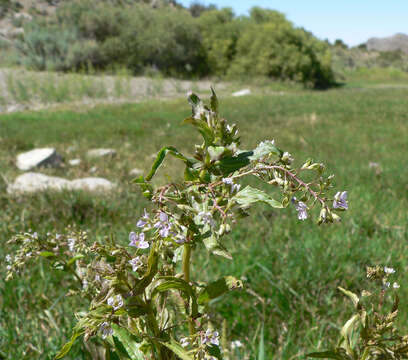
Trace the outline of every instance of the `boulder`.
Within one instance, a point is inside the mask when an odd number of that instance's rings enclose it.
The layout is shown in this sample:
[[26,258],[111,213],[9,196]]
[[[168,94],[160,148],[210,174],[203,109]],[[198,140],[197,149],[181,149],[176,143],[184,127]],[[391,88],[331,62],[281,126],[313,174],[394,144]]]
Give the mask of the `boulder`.
[[69,165],[73,166],[77,166],[81,163],[81,159],[72,159],[68,161]]
[[87,152],[87,156],[90,158],[111,157],[117,156],[116,155],[116,150],[107,148],[101,148],[99,149],[94,149],[90,150]]
[[30,193],[48,190],[61,191],[65,189],[68,189],[70,185],[70,181],[62,178],[50,176],[45,175],[40,173],[28,172],[17,177],[14,182],[8,186],[7,191],[9,194]]
[[133,169],[129,172],[130,177],[131,176],[136,176],[134,177],[138,176],[143,175],[144,171],[140,169],[136,168],[135,168]]
[[109,191],[114,189],[116,185],[108,180],[103,178],[92,177],[72,180],[72,181],[58,177],[49,176],[40,173],[28,172],[17,177],[13,183],[8,186],[7,192],[12,195],[27,193],[31,193],[50,190],[54,191],[71,190],[81,190],[93,192],[102,191]]
[[245,96],[251,94],[251,90],[249,89],[242,89],[242,90],[232,93],[232,96],[236,97]]
[[38,148],[40,149],[35,149],[18,155],[17,158],[16,164],[19,169],[25,171],[30,170],[36,167],[45,166],[54,167],[59,165],[61,161],[61,157],[57,153],[54,148]]

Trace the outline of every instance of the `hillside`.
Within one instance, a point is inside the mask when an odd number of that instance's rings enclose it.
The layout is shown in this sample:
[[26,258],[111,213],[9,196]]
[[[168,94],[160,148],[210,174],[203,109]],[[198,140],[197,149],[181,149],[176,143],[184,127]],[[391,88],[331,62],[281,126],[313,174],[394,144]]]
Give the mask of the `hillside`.
[[408,35],[402,33],[398,33],[390,37],[380,38],[371,38],[367,41],[366,45],[368,50],[372,50],[384,52],[389,51],[397,51],[399,50],[408,53]]

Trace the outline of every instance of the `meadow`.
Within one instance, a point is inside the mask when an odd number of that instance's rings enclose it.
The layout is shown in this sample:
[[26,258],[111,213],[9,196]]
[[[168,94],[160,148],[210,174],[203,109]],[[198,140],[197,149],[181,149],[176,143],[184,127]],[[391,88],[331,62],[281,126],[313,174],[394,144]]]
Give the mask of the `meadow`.
[[[204,278],[230,274],[245,281],[245,289],[222,297],[213,303],[215,322],[218,315],[227,319],[227,333],[229,340],[240,340],[246,347],[237,350],[235,359],[302,359],[307,352],[324,349],[337,340],[339,330],[352,312],[347,301],[338,290],[338,285],[357,292],[365,285],[365,266],[379,264],[393,266],[397,271],[401,301],[401,329],[408,332],[408,288],[406,251],[408,210],[408,168],[406,164],[408,131],[407,88],[394,86],[382,87],[366,86],[358,79],[358,87],[349,86],[325,91],[287,89],[282,93],[267,91],[240,98],[220,96],[221,113],[229,122],[238,124],[243,148],[252,148],[263,139],[274,139],[279,147],[292,153],[299,165],[310,156],[327,164],[327,172],[335,174],[336,188],[348,190],[350,207],[341,224],[320,227],[307,221],[300,222],[293,207],[278,211],[259,206],[232,231],[227,242],[235,260],[231,261],[208,255],[204,248],[193,261],[192,277],[195,273]],[[98,105],[92,108],[66,105],[47,110],[0,115],[0,259],[14,250],[5,244],[13,234],[30,229],[42,233],[54,230],[60,231],[72,224],[88,231],[90,239],[101,239],[113,235],[116,241],[124,243],[146,205],[137,186],[131,185],[129,171],[133,168],[143,169],[147,173],[156,152],[164,145],[171,145],[188,154],[199,139],[193,129],[180,123],[191,111],[185,99],[165,101],[151,100],[136,104]],[[34,264],[15,279],[7,283],[0,279],[0,359],[51,359],[67,339],[75,321],[72,308],[86,309],[87,303],[65,296],[71,281],[59,274],[51,276],[45,260]],[[98,196],[83,193],[41,194],[13,197],[7,194],[6,187],[18,173],[13,163],[17,154],[30,148],[54,146],[66,162],[61,168],[40,170],[45,173],[68,178],[89,176],[91,168],[96,167],[95,173],[119,184],[118,191]],[[67,166],[67,160],[83,156],[87,149],[110,146],[118,151],[117,157],[109,161],[84,159],[78,167]],[[159,183],[178,178],[181,168],[177,162],[170,161],[160,170]],[[67,359],[90,359],[89,349],[78,343]],[[5,274],[5,263],[1,260],[1,273]]]

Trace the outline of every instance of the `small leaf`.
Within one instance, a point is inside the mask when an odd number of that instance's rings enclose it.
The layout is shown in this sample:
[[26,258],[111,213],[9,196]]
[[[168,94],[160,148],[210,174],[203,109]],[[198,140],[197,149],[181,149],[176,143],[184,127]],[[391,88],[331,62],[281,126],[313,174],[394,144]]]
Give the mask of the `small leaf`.
[[214,88],[211,85],[211,93],[212,93],[210,101],[210,105],[211,109],[214,113],[218,113],[219,104],[218,101]]
[[226,258],[232,261],[232,257],[228,250],[219,243],[214,235],[211,235],[203,239],[203,242],[207,250],[212,253]]
[[237,203],[246,207],[254,203],[258,202],[262,202],[267,204],[275,208],[283,208],[282,204],[274,199],[266,193],[258,189],[252,188],[251,186],[247,186],[242,190],[237,193],[233,198]]
[[138,339],[135,337],[124,328],[122,328],[115,324],[112,324],[113,333],[113,337],[116,337],[120,342],[123,347],[126,351],[128,355],[131,360],[144,360],[145,358],[143,353],[140,349],[140,343],[136,341]]
[[360,301],[358,296],[352,292],[344,289],[345,288],[339,287],[337,288],[342,292],[348,297],[350,298],[354,305],[357,310],[359,306],[359,301]]
[[249,158],[254,153],[250,151],[248,152],[242,152],[236,156],[228,156],[221,159],[220,162],[219,166],[224,176],[228,175],[240,169],[245,166],[247,166],[250,162]]
[[82,331],[78,331],[74,332],[69,342],[68,342],[64,345],[56,356],[55,359],[60,359],[66,356],[70,350],[74,343],[76,339],[84,333],[84,331],[80,330]]
[[266,141],[261,143],[257,146],[257,148],[253,151],[253,155],[248,159],[253,160],[258,160],[266,156],[268,156],[272,154],[275,155],[280,158],[283,154],[283,151],[278,148],[270,141]]
[[181,359],[184,360],[193,360],[193,359],[183,347],[177,342],[173,339],[172,338],[170,342],[161,342],[161,344],[165,346],[169,349]]
[[52,252],[48,251],[44,251],[40,253],[40,256],[43,257],[48,258],[57,256]]
[[262,324],[260,336],[260,339],[258,351],[258,360],[265,360],[265,356],[264,339],[264,324]]
[[188,164],[192,161],[188,159],[177,150],[176,148],[172,147],[163,147],[158,153],[154,162],[151,170],[144,180],[149,181],[153,178],[153,177],[163,162],[167,154],[169,154],[183,161]]
[[218,297],[229,291],[238,289],[242,289],[243,287],[242,281],[235,278],[231,276],[227,276],[218,280],[207,285],[204,289],[200,291],[198,298],[198,303],[201,305],[206,305],[209,301]]
[[84,255],[80,254],[72,258],[68,261],[66,265],[67,265],[68,268],[70,266],[78,260],[84,257]]

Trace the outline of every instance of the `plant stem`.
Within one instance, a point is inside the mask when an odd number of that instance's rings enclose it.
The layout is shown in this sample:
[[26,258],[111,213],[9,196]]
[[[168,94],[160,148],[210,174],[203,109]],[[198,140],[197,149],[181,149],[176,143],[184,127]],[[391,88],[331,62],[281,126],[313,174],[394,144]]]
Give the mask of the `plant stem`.
[[[189,243],[185,243],[184,245],[183,258],[183,266],[184,280],[188,283],[190,283],[190,265],[191,251],[191,247]],[[190,335],[194,335],[195,331],[194,320],[190,318],[189,321],[189,331]]]

